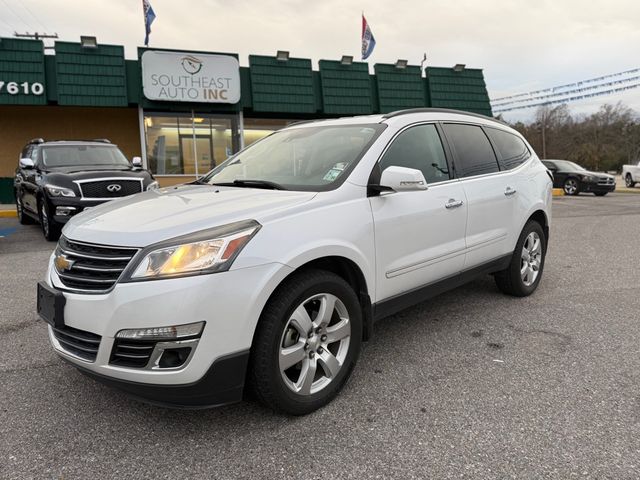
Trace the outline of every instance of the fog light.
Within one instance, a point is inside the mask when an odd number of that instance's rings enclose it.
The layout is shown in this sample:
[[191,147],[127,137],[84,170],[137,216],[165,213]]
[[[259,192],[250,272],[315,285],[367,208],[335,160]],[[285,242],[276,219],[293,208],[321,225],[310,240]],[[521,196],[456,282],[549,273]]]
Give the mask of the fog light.
[[175,340],[189,338],[196,338],[200,336],[204,328],[205,322],[198,322],[189,324],[173,326],[121,330],[116,334],[116,338],[142,340]]
[[55,214],[61,216],[67,216],[71,215],[76,211],[76,207],[66,206],[58,206],[57,205]]
[[186,361],[189,357],[191,351],[191,347],[182,347],[184,348],[165,349],[161,357],[158,364],[160,368],[174,368],[182,366]]

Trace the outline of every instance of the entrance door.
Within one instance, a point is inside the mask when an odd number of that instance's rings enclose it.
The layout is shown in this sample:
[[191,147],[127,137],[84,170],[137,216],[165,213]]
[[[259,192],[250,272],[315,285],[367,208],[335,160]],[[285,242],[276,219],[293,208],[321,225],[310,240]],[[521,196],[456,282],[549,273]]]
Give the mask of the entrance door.
[[193,135],[180,135],[182,158],[185,159],[184,164],[184,174],[189,174],[201,176],[205,174],[215,166],[211,138],[209,135],[195,135],[195,141]]

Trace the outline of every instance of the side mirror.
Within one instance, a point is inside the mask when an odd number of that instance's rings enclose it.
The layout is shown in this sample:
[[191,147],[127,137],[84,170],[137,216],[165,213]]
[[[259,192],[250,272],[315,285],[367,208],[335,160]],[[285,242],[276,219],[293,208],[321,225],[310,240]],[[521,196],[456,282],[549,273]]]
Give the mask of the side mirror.
[[25,169],[33,169],[34,167],[34,163],[32,159],[30,158],[22,158],[19,160],[19,164],[20,168]]
[[137,156],[136,156],[132,158],[132,164],[133,166],[138,168],[142,168],[143,164],[141,157]]
[[397,192],[426,190],[428,186],[423,174],[420,170],[396,166],[392,166],[385,169],[382,173],[380,183],[382,190],[393,191]]

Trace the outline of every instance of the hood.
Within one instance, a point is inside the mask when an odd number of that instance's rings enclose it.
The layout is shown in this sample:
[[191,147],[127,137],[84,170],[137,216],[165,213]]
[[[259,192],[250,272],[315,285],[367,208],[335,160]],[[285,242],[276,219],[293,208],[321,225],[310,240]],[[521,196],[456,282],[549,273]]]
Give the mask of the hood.
[[318,193],[199,185],[184,185],[150,191],[106,203],[85,211],[71,219],[64,228],[63,234],[73,240],[99,244],[143,247],[163,240],[238,221],[253,219],[260,222],[262,218],[281,212],[312,199]]
[[105,177],[126,177],[139,178],[142,176],[148,176],[148,172],[142,169],[124,166],[120,167],[96,166],[68,166],[64,167],[48,168],[45,172],[50,178],[58,175],[62,175],[73,180],[78,180]]

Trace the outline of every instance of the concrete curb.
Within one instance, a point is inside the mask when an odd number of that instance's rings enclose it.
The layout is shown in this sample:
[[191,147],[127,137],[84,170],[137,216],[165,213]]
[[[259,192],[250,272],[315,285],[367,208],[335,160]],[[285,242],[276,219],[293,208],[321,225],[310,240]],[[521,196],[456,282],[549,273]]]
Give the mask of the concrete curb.
[[17,217],[17,211],[15,210],[0,210],[0,218],[12,218]]
[[561,188],[553,188],[552,193],[554,197],[560,196],[564,196],[565,194],[563,189]]

